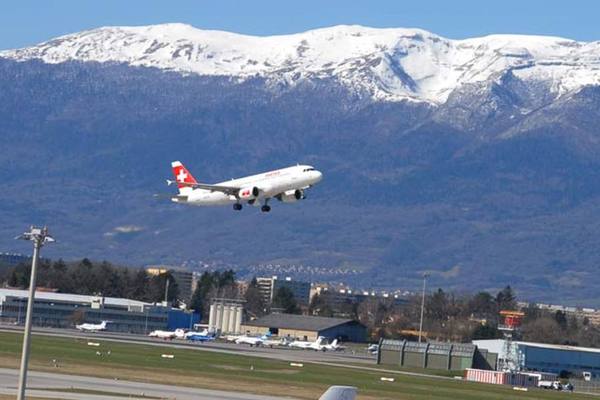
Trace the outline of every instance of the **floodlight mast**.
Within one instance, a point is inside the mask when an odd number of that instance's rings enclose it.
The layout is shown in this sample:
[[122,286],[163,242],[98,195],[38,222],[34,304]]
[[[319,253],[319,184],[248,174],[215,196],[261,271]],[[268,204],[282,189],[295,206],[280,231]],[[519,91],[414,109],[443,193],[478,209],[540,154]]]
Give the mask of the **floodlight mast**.
[[418,342],[421,343],[422,341],[423,322],[424,316],[425,299],[426,285],[426,281],[430,274],[426,272],[424,273],[423,274],[423,280],[422,297],[421,301],[420,320],[419,329]]
[[33,253],[28,301],[27,305],[26,318],[24,333],[22,354],[19,378],[19,386],[17,400],[25,400],[25,396],[27,373],[29,356],[31,328],[33,316],[33,307],[35,295],[37,266],[39,261],[39,257],[40,249],[47,243],[51,243],[55,241],[49,234],[47,227],[39,228],[31,226],[29,231],[15,238],[18,239],[32,241],[34,250]]

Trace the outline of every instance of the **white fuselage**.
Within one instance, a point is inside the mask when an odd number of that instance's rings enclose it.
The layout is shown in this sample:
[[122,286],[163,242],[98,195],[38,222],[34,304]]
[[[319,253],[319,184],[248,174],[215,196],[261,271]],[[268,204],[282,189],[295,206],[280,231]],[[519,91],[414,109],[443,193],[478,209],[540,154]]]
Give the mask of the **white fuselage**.
[[258,337],[254,337],[243,335],[236,339],[235,343],[238,344],[247,344],[251,346],[259,346],[263,343],[263,339]]
[[[256,200],[260,203],[261,200],[275,197],[289,191],[306,189],[322,180],[322,174],[318,171],[311,167],[306,165],[299,165],[246,177],[222,182],[215,184],[217,186],[223,186],[245,188],[258,188],[261,192]],[[181,192],[187,196],[187,204],[202,206],[233,204],[241,201],[235,196],[226,194],[218,191],[214,191],[203,189],[184,188]]]
[[85,323],[80,325],[76,325],[76,328],[81,331],[85,331],[92,332],[101,331],[106,329],[106,322],[102,322],[101,324],[95,324]]

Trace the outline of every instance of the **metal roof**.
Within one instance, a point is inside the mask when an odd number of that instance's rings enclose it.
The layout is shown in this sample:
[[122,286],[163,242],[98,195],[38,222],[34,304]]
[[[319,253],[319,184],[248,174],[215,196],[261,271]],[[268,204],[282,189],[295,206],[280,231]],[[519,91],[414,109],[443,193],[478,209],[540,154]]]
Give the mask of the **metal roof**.
[[[513,344],[520,346],[524,346],[555,350],[568,351],[581,352],[596,353],[600,353],[600,349],[598,348],[581,347],[577,346],[563,345],[529,342],[521,341],[513,341]],[[474,340],[473,343],[479,347],[486,348],[490,348],[495,346],[504,347],[504,339],[491,339],[489,340]]]
[[[60,302],[83,303],[87,303],[91,304],[93,300],[101,299],[103,296],[95,296],[71,294],[60,293],[52,292],[36,291],[35,296],[35,300],[46,300]],[[107,297],[103,297],[104,305],[110,305],[127,307],[132,306],[149,306],[153,304],[147,303],[135,300],[121,298]],[[12,289],[5,289],[3,287],[0,291],[0,300],[10,297],[28,298],[28,290]]]
[[314,316],[309,316],[290,314],[270,314],[252,321],[248,321],[243,325],[273,328],[292,329],[312,331],[320,331],[348,323],[352,323],[361,324],[351,319],[334,318]]

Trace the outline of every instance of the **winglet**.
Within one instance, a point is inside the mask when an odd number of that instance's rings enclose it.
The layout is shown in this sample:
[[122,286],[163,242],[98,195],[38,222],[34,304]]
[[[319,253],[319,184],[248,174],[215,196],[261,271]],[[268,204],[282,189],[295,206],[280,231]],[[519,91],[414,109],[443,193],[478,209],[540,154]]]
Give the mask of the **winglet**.
[[318,400],[355,400],[357,393],[357,388],[349,386],[331,386]]

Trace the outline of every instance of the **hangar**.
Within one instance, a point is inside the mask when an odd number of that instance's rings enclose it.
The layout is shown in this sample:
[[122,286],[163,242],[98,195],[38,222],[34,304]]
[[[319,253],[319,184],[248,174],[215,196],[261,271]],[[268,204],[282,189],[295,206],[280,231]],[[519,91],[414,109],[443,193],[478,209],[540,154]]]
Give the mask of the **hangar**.
[[267,332],[280,337],[288,336],[302,340],[316,340],[317,336],[322,336],[332,339],[337,338],[343,341],[350,342],[364,342],[366,339],[366,327],[357,321],[350,319],[334,318],[288,314],[280,314],[274,313],[242,324],[242,331],[249,334],[264,334]]
[[377,354],[377,363],[409,367],[449,370],[464,370],[468,368],[495,369],[497,354],[491,353],[485,350],[478,349],[474,344],[456,343],[426,342],[419,343],[403,340],[381,339]]
[[[595,377],[600,376],[600,349],[563,345],[558,345],[519,341],[513,341],[511,346],[513,355],[509,357],[517,362],[517,368],[523,370],[548,372],[557,374],[566,373],[581,374],[584,372],[589,372]],[[494,339],[490,340],[476,340],[472,342],[479,348],[498,353],[501,360],[507,357],[506,351],[507,347],[506,342],[502,339]]]

